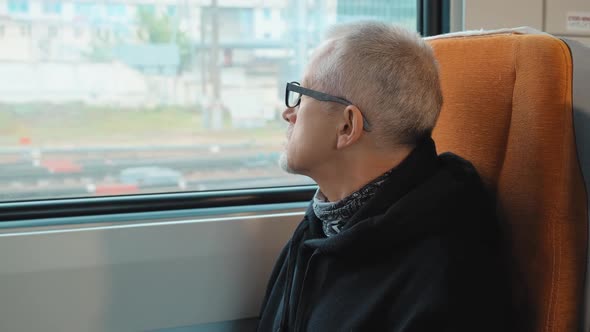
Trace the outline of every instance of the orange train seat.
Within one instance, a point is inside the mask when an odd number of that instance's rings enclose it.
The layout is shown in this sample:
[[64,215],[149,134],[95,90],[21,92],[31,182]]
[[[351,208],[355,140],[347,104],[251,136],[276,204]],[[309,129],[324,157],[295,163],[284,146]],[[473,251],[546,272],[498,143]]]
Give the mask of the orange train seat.
[[[452,151],[471,161],[480,173],[488,189],[495,193],[500,221],[506,231],[514,270],[513,297],[521,331],[548,332],[583,331],[589,331],[585,300],[588,251],[588,196],[586,189],[590,175],[590,86],[589,69],[590,50],[579,45],[575,53],[564,41],[547,34],[533,33],[525,29],[506,29],[490,32],[449,34],[427,39],[434,50],[439,64],[444,101],[443,108],[433,134],[439,152]],[[528,302],[528,314],[520,310]],[[581,103],[575,107],[574,99]]]

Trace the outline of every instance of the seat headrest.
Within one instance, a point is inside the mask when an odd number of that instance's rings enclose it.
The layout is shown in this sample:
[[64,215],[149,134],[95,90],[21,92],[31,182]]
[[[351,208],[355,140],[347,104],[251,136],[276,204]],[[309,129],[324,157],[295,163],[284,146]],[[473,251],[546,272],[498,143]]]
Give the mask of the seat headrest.
[[541,33],[522,33],[512,30],[500,30],[489,32],[457,34],[428,39],[438,60],[444,101],[442,111],[433,133],[439,152],[452,151],[471,161],[478,170],[490,191],[496,195],[498,211],[509,238],[516,271],[514,281],[515,303],[531,303],[530,316],[522,316],[523,323],[531,323],[531,331],[577,331],[579,327],[584,290],[588,228],[587,201],[577,155],[572,114],[572,57],[566,44],[557,38]]

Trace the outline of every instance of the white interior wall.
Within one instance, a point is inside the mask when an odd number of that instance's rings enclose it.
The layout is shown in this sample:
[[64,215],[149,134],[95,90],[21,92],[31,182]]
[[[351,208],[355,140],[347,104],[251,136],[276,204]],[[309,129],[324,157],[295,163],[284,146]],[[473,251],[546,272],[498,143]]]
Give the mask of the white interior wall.
[[[512,27],[527,26],[547,32],[557,36],[575,39],[590,45],[590,20],[581,28],[568,23],[568,16],[577,15],[590,18],[590,0],[496,0],[492,1],[486,0],[464,0],[452,2],[453,7],[451,20],[456,23],[450,27],[456,27],[458,21],[462,21],[462,27],[466,30],[507,28]],[[462,6],[462,14],[455,6]]]

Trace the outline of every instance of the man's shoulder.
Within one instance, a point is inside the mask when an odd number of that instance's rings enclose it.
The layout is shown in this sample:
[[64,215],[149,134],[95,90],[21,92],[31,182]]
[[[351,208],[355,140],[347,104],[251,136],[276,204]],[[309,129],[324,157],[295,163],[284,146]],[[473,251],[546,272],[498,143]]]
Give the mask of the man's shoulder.
[[423,180],[399,200],[393,203],[392,207],[402,207],[414,210],[414,214],[417,218],[421,215],[420,211],[426,212],[433,209],[443,214],[448,213],[467,212],[473,204],[490,206],[493,201],[493,196],[486,188],[478,172],[471,162],[453,153],[447,152],[438,156],[439,165],[434,173]]
[[[452,153],[446,153],[439,156],[440,165],[432,175],[424,180],[398,200],[394,202],[381,214],[374,217],[379,221],[373,223],[383,237],[387,236],[392,244],[396,242],[416,245],[424,243],[425,247],[415,249],[422,250],[432,250],[442,254],[456,248],[453,243],[443,241],[451,240],[456,245],[464,244],[463,250],[469,250],[470,245],[475,250],[474,244],[470,241],[463,241],[462,238],[470,238],[476,241],[480,238],[496,235],[497,222],[495,210],[495,201],[492,194],[486,189],[477,171],[470,162]],[[433,242],[420,242],[427,239]],[[482,234],[488,231],[492,233]]]
[[475,182],[480,183],[481,180],[480,175],[472,163],[458,155],[451,152],[446,152],[439,155],[438,158],[441,165],[441,168],[451,173],[456,180],[464,182]]
[[432,206],[442,213],[449,213],[462,215],[475,213],[481,216],[493,213],[494,198],[492,193],[486,187],[480,175],[477,170],[471,162],[451,152],[447,152],[438,156],[439,164],[439,169],[432,177],[424,181],[422,185],[415,188],[414,192],[410,193],[410,196],[416,195],[420,201],[422,197],[422,207]]

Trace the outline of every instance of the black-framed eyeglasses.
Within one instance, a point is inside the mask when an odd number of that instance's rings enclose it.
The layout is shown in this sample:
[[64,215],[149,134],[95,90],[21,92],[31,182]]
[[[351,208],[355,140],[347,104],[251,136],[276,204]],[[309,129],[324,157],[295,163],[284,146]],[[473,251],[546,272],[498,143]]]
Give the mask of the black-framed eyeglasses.
[[[301,103],[301,99],[302,95],[308,96],[320,101],[330,102],[334,102],[342,104],[347,106],[354,104],[343,98],[335,96],[314,90],[306,88],[300,86],[300,83],[293,81],[286,84],[285,103],[288,108],[292,108],[296,107]],[[370,125],[363,114],[361,113],[363,120],[363,129],[368,132],[370,129]]]

